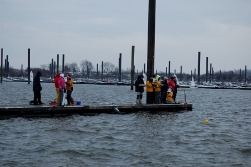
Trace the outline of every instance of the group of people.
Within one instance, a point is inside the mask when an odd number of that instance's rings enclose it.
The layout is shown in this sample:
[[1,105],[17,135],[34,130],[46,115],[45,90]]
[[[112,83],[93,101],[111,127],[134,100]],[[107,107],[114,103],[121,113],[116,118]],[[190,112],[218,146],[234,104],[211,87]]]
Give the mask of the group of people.
[[67,77],[67,81],[65,81],[64,76],[64,74],[58,72],[54,78],[54,82],[56,90],[56,100],[55,98],[56,105],[62,106],[63,105],[64,93],[66,93],[67,99],[67,105],[74,105],[74,101],[71,95],[73,90],[73,81],[71,77],[72,76],[68,74]]
[[177,89],[179,86],[177,83],[175,74],[173,75],[169,81],[167,77],[163,77],[161,80],[161,78],[158,74],[155,78],[155,75],[151,76],[148,77],[150,78],[146,81],[146,85],[144,84],[143,75],[139,75],[136,81],[135,82],[135,90],[137,93],[136,101],[136,105],[142,105],[142,98],[144,90],[145,85],[146,87],[147,100],[146,103],[149,104],[159,104],[164,103],[162,104],[171,103],[176,103],[175,101],[176,99]]
[[[71,95],[73,90],[73,81],[71,77],[72,76],[68,74],[67,77],[67,81],[65,81],[64,76],[64,74],[58,72],[54,78],[54,82],[56,91],[56,95],[55,104],[59,106],[65,105],[63,104],[64,94],[65,93],[66,93],[67,99],[67,105],[74,105],[74,101]],[[39,105],[43,104],[41,100],[41,91],[42,89],[40,81],[40,76],[41,78],[42,74],[40,71],[38,71],[33,80],[33,87],[34,97],[33,104],[35,105]]]

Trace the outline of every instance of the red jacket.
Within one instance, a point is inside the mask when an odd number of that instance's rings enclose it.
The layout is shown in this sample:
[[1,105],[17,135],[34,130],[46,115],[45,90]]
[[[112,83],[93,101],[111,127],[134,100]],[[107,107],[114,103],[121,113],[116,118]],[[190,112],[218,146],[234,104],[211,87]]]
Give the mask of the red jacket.
[[168,88],[171,88],[173,92],[174,90],[175,92],[175,86],[176,88],[175,83],[173,79],[170,79],[168,82]]
[[59,74],[58,72],[54,78],[54,83],[56,88],[59,88],[58,80],[60,76],[60,72]]

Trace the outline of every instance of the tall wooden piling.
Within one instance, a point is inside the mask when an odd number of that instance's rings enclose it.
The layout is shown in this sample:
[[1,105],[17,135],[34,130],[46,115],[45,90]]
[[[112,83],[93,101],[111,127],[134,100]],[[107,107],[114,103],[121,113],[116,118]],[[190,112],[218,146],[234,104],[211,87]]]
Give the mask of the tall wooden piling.
[[54,78],[54,71],[53,73],[54,67],[54,62],[52,58],[51,67],[51,73]]
[[56,73],[60,72],[59,71],[59,54],[57,54],[57,66]]
[[[156,0],[149,0],[148,20],[148,37],[147,54],[147,78],[148,80],[150,75],[151,77],[154,73],[154,61],[155,43],[155,24],[156,6]],[[149,98],[146,94],[146,104],[149,100],[147,99]]]
[[182,65],[180,68],[180,80],[181,82],[183,78],[182,75]]
[[145,74],[145,62],[144,65],[144,71],[143,71]]
[[28,48],[28,84],[30,84],[30,78],[31,80],[30,75],[30,48]]
[[198,52],[198,79],[197,77],[198,81],[197,79],[198,84],[200,84],[200,52]]
[[152,76],[154,73],[154,61],[155,43],[155,24],[156,6],[156,0],[149,0],[148,20],[148,38],[147,55],[147,77]]
[[56,74],[56,61],[54,61],[54,63],[53,68],[54,66],[53,71],[53,76],[57,75]]
[[52,73],[52,65],[50,63],[50,70],[51,80],[53,76]]
[[192,71],[191,69],[191,81],[193,77]]
[[9,75],[9,66],[8,68],[9,57],[10,56],[6,55],[6,66],[5,67],[6,71],[5,76],[8,77]]
[[208,80],[208,57],[206,57],[206,83]]
[[7,76],[7,59],[5,57],[5,67],[4,65],[5,69],[3,70],[5,70],[4,74],[5,72],[5,79]]
[[63,74],[65,69],[64,66],[65,68],[64,62],[65,64],[65,55],[63,53],[62,58],[62,72]]
[[101,80],[103,80],[103,60],[102,62],[101,69],[102,71],[101,76]]
[[2,80],[3,68],[3,48],[1,48],[1,82],[2,84]]
[[98,77],[98,63],[97,65],[97,79]]
[[134,82],[134,69],[135,71],[134,67],[135,69],[134,64],[134,56],[135,46],[132,46],[131,55],[131,90],[133,90]]
[[172,78],[171,77],[170,69],[171,63],[169,60],[168,73],[168,79]]
[[211,84],[212,80],[212,63],[210,63],[210,76],[209,74],[210,78],[209,80]]
[[166,66],[166,71],[165,76],[167,76],[167,68]]
[[120,53],[119,58],[119,82],[121,82],[121,75],[122,77],[121,71],[121,67],[122,57],[122,53]]
[[245,84],[247,81],[246,77],[247,73],[247,66],[245,66]]

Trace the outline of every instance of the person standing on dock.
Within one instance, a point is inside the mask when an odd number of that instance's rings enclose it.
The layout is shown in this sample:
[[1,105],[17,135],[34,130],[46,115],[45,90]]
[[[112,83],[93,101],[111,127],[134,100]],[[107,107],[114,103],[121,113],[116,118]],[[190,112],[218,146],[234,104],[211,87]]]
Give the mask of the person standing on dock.
[[37,73],[34,78],[33,81],[33,86],[34,98],[34,102],[33,100],[34,105],[39,105],[43,104],[41,101],[41,94],[42,86],[41,88],[40,78],[42,75],[43,74],[39,71],[37,71]]
[[178,84],[177,86],[176,77],[175,75],[172,75],[170,80],[168,82],[168,88],[172,88],[171,89],[173,93],[174,102],[176,99],[177,89],[179,86]]
[[151,76],[149,76],[149,80],[147,80],[146,85],[147,100],[147,104],[154,104],[154,98],[155,94],[154,89],[155,84],[153,82],[153,77]]
[[168,86],[167,87],[167,82],[168,78],[166,77],[164,77],[161,83],[162,84],[161,91],[161,103],[165,104],[166,102],[166,97]]
[[72,76],[68,74],[67,77],[67,81],[65,82],[66,86],[67,96],[67,105],[74,105],[74,102],[71,95],[73,90],[73,82],[71,77]]
[[64,78],[64,74],[62,73],[61,73],[59,78],[58,81],[60,95],[59,104],[59,106],[65,105],[63,104],[62,103],[64,97],[64,93],[66,92],[65,82]]
[[60,75],[59,71],[54,78],[54,82],[56,91],[56,99],[55,100],[57,106],[59,103],[60,96],[59,87],[58,81],[60,76]]
[[155,87],[155,104],[157,104],[161,103],[161,85],[160,76],[158,75],[156,76]]
[[136,103],[137,106],[141,106],[142,104],[142,98],[144,90],[144,86],[145,86],[143,78],[145,77],[141,74],[141,76],[140,74],[135,82],[135,92],[137,92]]

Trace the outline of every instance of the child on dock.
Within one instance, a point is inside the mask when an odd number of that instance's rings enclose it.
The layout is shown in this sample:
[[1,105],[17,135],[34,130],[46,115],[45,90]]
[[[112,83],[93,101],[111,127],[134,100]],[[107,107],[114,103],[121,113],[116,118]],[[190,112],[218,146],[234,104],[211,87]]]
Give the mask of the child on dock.
[[144,86],[145,86],[143,78],[145,77],[141,74],[141,76],[140,74],[135,82],[135,91],[137,92],[136,103],[137,107],[138,105],[141,106],[142,104],[142,98],[144,90]]
[[175,103],[173,95],[172,89],[169,88],[167,92],[167,98],[166,96],[167,100],[167,103],[171,104],[169,103],[174,104],[175,104]]

